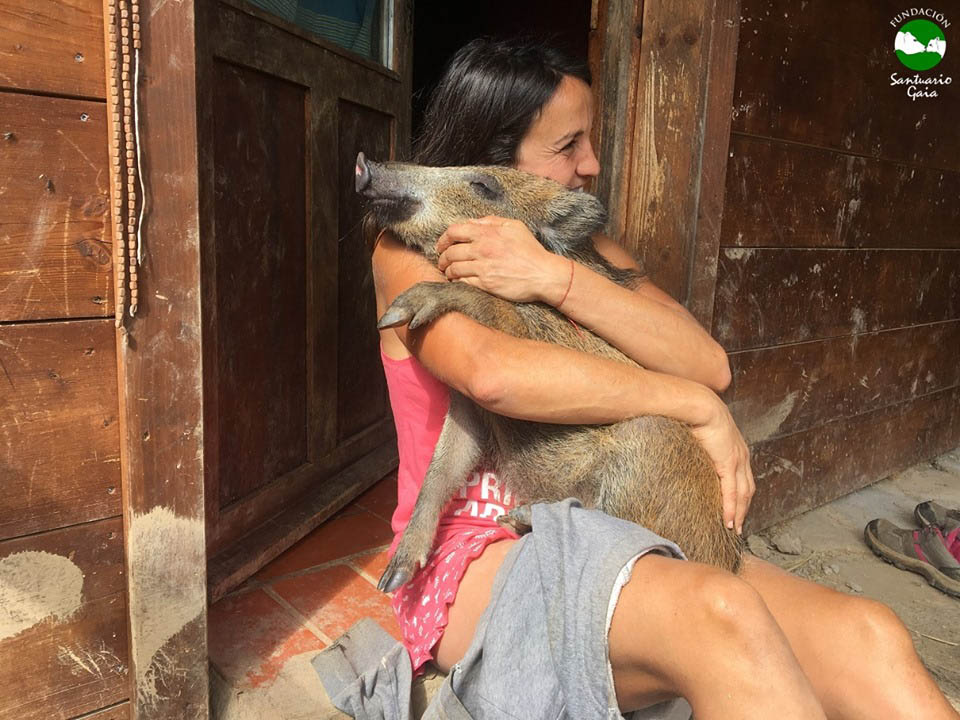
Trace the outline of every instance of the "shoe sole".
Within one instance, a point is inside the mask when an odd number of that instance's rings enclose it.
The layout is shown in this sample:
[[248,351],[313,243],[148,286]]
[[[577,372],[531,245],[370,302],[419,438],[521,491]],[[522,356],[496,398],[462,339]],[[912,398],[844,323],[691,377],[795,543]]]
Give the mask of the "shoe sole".
[[902,570],[913,572],[922,575],[931,586],[951,596],[960,598],[960,582],[951,579],[929,564],[903,554],[887,546],[881,542],[876,532],[876,519],[867,525],[864,531],[865,542],[876,556]]

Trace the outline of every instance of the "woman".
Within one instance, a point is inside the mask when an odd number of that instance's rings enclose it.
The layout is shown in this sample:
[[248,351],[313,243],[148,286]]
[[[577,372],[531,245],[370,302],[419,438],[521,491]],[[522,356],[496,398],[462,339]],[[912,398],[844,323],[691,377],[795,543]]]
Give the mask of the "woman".
[[[632,292],[544,250],[522,224],[493,217],[451,226],[439,240],[439,270],[384,232],[372,255],[379,313],[416,281],[464,281],[511,301],[544,301],[622,350],[641,366],[632,367],[550,345],[512,338],[453,313],[415,332],[402,327],[381,332],[382,354],[400,439],[399,503],[393,525],[399,535],[406,523],[442,421],[446,388],[454,388],[490,411],[527,420],[560,423],[605,423],[645,414],[670,416],[688,424],[717,466],[727,524],[739,533],[754,490],[747,447],[717,392],[731,381],[725,353],[678,303],[647,281]],[[850,597],[794,577],[751,556],[739,576],[678,559],[655,547],[644,548],[610,588],[606,640],[615,711],[627,712],[682,695],[699,718],[958,718],[916,657],[909,634],[889,608],[869,600]],[[543,47],[475,41],[456,54],[429,105],[416,160],[427,165],[507,164],[580,190],[600,169],[590,143],[592,109],[587,68]],[[512,502],[508,491],[488,472],[477,472],[448,507],[428,566],[394,596],[394,606],[416,669],[430,658],[447,671],[464,657],[484,610],[502,586],[491,593],[497,573],[517,539],[493,521]],[[629,254],[606,237],[596,237],[595,246],[614,265],[639,269]]]

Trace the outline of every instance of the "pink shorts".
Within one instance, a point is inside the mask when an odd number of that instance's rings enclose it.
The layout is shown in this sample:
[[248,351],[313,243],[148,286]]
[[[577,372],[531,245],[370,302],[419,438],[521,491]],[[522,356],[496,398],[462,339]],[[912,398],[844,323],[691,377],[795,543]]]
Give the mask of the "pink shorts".
[[470,562],[481,554],[490,543],[505,539],[517,539],[517,535],[506,527],[495,526],[452,530],[438,537],[438,543],[422,569],[393,595],[392,603],[402,634],[404,644],[410,655],[415,676],[420,673],[424,664],[434,658],[433,648],[442,636],[448,621],[448,611],[456,596],[459,584]]

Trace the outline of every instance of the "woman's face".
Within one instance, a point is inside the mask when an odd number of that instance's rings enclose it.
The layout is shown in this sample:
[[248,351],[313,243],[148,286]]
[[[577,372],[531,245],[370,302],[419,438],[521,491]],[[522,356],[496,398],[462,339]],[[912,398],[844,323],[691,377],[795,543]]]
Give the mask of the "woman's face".
[[599,173],[599,164],[593,150],[590,139],[592,123],[592,96],[589,86],[580,79],[565,75],[556,91],[545,105],[518,148],[515,168],[557,181],[571,189],[579,189]]

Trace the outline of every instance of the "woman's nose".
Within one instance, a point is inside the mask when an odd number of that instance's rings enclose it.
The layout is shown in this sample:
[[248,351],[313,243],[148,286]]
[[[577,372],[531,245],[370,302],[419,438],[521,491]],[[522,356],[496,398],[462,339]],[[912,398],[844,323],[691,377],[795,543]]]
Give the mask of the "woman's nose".
[[591,143],[587,140],[583,154],[577,167],[577,174],[583,177],[594,177],[598,175],[600,169],[599,162],[595,154]]

